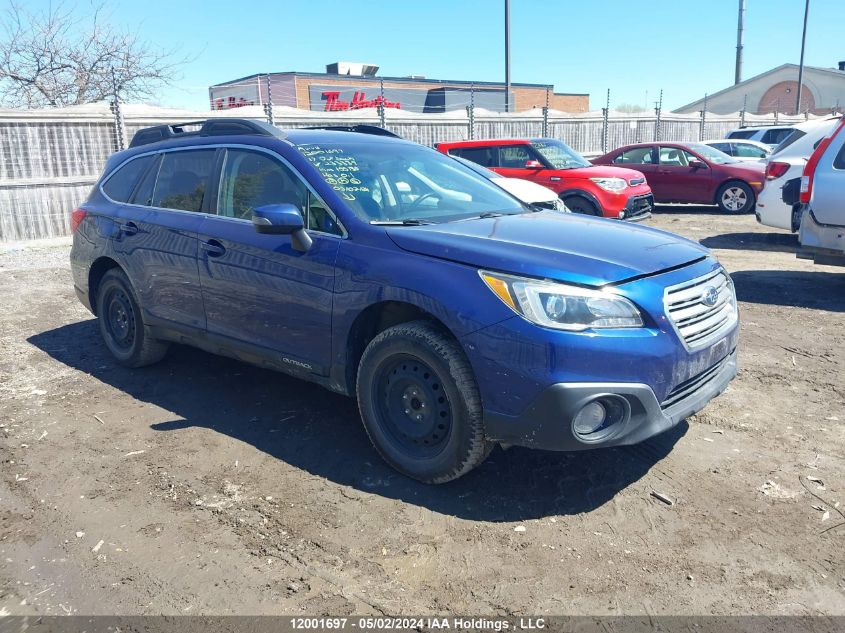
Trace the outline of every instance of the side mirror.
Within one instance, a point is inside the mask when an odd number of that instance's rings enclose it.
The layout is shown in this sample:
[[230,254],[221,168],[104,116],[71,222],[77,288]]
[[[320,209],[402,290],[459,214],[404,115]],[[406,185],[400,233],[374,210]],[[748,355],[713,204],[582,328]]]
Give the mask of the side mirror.
[[305,230],[303,218],[300,212],[293,204],[272,204],[254,208],[252,218],[253,225],[256,231],[263,234],[290,235],[293,248],[298,251],[305,252],[311,247],[312,240]]
[[694,170],[704,169],[708,166],[707,165],[701,161],[697,160],[691,160],[688,165]]
[[543,164],[539,161],[535,160],[527,160],[524,166],[524,168],[528,169],[539,170],[544,168]]

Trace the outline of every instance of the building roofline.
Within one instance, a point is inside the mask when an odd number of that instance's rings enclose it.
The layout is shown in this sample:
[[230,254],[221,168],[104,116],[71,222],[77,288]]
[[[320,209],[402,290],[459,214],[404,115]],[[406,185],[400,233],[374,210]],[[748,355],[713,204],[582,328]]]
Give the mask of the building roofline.
[[[707,95],[708,100],[721,95],[756,80],[774,73],[785,68],[791,68],[798,69],[800,65],[789,63],[785,63],[768,70],[735,84],[711,94]],[[809,70],[829,72],[845,78],[845,71],[841,71],[835,68],[829,68],[804,65],[805,70]],[[678,107],[672,111],[675,112],[703,105],[704,98],[701,98],[685,105]]]
[[[211,85],[210,88],[223,87],[271,75],[280,75],[296,77],[334,79],[345,79],[377,83],[383,80],[408,83],[428,83],[434,85],[448,85],[477,86],[481,87],[490,86],[504,87],[504,82],[475,81],[436,79],[423,79],[407,77],[378,76],[368,77],[363,76],[291,71],[282,72],[257,73],[239,78]],[[511,87],[522,87],[548,89],[554,89],[554,84],[517,83],[512,81]],[[567,96],[589,96],[589,93],[565,93],[553,92],[554,95]]]

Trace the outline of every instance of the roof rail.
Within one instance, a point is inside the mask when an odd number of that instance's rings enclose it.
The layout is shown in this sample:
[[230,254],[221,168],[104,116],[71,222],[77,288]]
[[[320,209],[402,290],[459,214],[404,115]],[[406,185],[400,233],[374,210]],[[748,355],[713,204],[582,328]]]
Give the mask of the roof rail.
[[403,138],[398,135],[386,129],[372,125],[362,124],[355,124],[357,125],[343,126],[317,126],[301,128],[299,129],[316,130],[342,131],[398,138]]
[[186,122],[182,123],[155,126],[138,130],[133,137],[129,146],[130,148],[149,144],[165,140],[187,136],[249,135],[256,135],[282,137],[283,133],[277,128],[262,121],[239,118],[220,118]]

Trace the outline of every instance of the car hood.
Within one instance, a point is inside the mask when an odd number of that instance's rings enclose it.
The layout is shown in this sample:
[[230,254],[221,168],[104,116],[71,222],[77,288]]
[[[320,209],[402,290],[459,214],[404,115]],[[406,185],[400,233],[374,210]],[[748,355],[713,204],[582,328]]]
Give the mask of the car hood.
[[709,251],[697,243],[667,232],[618,221],[550,211],[488,218],[480,218],[433,225],[392,227],[386,229],[387,234],[400,248],[413,253],[460,262],[471,266],[515,274],[594,286],[621,282],[631,278],[652,274],[699,260],[708,255]]
[[633,179],[644,179],[643,173],[633,169],[601,164],[595,164],[590,166],[563,170],[554,170],[567,178],[607,178],[614,177],[623,179],[629,183]]
[[522,201],[528,203],[547,202],[557,200],[558,196],[554,191],[548,188],[530,181],[516,178],[503,178],[493,178],[493,182],[513,195]]

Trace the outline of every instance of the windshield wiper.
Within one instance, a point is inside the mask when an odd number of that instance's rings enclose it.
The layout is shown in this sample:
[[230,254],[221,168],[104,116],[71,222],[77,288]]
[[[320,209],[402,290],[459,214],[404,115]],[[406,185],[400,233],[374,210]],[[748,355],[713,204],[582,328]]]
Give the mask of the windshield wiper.
[[405,218],[407,219],[385,220],[371,220],[369,223],[373,225],[402,226],[414,226],[435,224],[432,222],[427,220],[416,218]]
[[496,212],[490,211],[488,212],[483,212],[476,217],[484,219],[489,218],[494,218],[501,217],[507,214],[500,212]]

